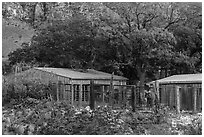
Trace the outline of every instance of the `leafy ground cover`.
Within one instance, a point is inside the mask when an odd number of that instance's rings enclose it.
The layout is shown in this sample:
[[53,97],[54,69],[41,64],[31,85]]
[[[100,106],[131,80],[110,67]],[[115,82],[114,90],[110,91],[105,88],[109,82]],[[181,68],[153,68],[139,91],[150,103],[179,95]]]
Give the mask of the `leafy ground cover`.
[[138,110],[134,113],[128,109],[115,109],[108,106],[104,106],[98,107],[94,110],[90,110],[89,106],[81,108],[76,108],[70,105],[65,102],[56,102],[45,100],[39,100],[31,98],[27,98],[19,103],[14,101],[9,104],[11,105],[4,106],[2,112],[2,130],[4,135],[10,135],[8,134],[17,135],[15,134],[22,135],[146,135],[150,134],[154,135],[165,134],[169,135],[174,134],[202,134],[202,114],[196,114],[192,115],[188,114],[176,114],[165,107],[160,110],[158,114],[155,114],[154,111],[146,110]]

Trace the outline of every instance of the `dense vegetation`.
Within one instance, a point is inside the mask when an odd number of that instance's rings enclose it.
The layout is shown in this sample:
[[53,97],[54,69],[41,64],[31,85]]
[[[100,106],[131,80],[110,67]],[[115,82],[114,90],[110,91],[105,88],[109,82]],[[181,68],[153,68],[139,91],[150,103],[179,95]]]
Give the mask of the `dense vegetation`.
[[144,81],[152,80],[171,75],[173,74],[201,72],[202,54],[202,22],[201,3],[137,3],[139,2],[131,3],[69,3],[65,2],[57,3],[35,2],[19,2],[15,3],[3,3],[2,13],[4,20],[16,20],[24,22],[32,27],[35,32],[30,42],[26,43],[22,43],[22,48],[9,54],[9,59],[12,65],[20,65],[27,62],[29,65],[76,68],[93,68],[109,72],[115,72],[115,74],[121,74],[127,77],[131,80],[139,80],[142,86]]
[[48,100],[39,100],[31,98],[27,98],[19,104],[19,102],[13,102],[12,106],[8,107],[3,107],[2,116],[2,130],[4,135],[67,135],[135,135],[162,134],[175,135],[179,134],[181,135],[190,134],[194,135],[197,134],[202,135],[202,115],[194,115],[192,116],[184,114],[185,115],[176,115],[175,113],[171,113],[167,108],[161,108],[160,112],[163,113],[155,115],[153,112],[147,113],[138,111],[134,113],[127,109],[125,110],[115,109],[107,106],[99,107],[91,111],[89,107],[83,108],[76,108],[72,107],[65,102],[55,102]]
[[142,109],[138,109],[132,113],[132,109],[129,105],[122,109],[118,107],[104,106],[98,106],[92,111],[89,106],[83,107],[76,107],[72,106],[65,101],[56,102],[55,93],[53,87],[49,85],[45,85],[38,79],[21,79],[15,80],[11,75],[8,79],[3,79],[4,81],[2,93],[3,97],[2,118],[2,133],[5,135],[73,135],[153,135],[175,135],[179,134],[184,135],[198,135],[202,134],[202,114],[192,114],[184,112],[177,114],[175,110],[171,110],[167,107],[160,105],[156,112],[154,107],[148,110]]
[[[202,3],[173,3],[169,2],[161,3],[146,3],[140,2],[128,3],[99,3],[41,2],[2,2],[3,29],[3,49],[10,49],[13,51],[7,56],[5,51],[4,56],[9,58],[9,62],[3,60],[3,74],[6,75],[3,79],[2,102],[3,100],[2,119],[2,128],[3,134],[27,134],[31,135],[48,134],[65,134],[69,135],[78,134],[93,134],[108,135],[129,134],[133,135],[148,134],[202,134],[202,116],[199,114],[190,115],[185,113],[177,114],[165,107],[160,106],[158,113],[138,110],[132,113],[130,108],[124,109],[106,107],[99,107],[94,110],[90,110],[89,107],[83,108],[75,108],[64,102],[55,102],[53,90],[51,86],[45,85],[39,79],[24,79],[16,81],[14,77],[9,74],[17,66],[23,70],[36,66],[62,67],[69,68],[78,68],[82,69],[91,68],[117,74],[122,75],[130,79],[130,84],[135,84],[139,80],[142,92],[144,83],[146,82],[175,74],[192,73],[198,73],[202,71]],[[17,50],[12,50],[20,46]]]

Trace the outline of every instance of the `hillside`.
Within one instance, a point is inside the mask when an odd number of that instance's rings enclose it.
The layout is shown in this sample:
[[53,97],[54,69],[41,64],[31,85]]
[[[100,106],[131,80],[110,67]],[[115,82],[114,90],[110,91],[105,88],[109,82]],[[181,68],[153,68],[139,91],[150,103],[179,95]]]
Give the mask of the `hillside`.
[[3,57],[7,57],[10,52],[16,50],[16,49],[21,47],[19,46],[24,42],[29,42],[32,37],[34,33],[34,30],[30,28],[29,27],[28,25],[19,21],[12,20],[8,20],[2,19],[2,55]]

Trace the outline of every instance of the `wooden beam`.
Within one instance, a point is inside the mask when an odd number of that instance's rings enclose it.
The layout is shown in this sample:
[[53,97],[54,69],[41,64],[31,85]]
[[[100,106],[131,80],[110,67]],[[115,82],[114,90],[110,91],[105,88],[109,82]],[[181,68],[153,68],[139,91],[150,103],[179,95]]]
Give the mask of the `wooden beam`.
[[62,89],[61,87],[63,95],[63,100],[64,100],[68,101],[67,100],[65,89],[65,83],[61,83],[61,85]]
[[113,94],[114,89],[112,88],[114,88],[113,85],[113,81],[114,71],[111,76],[110,83],[109,96],[109,102],[110,106],[113,106],[113,102],[114,104],[113,100],[113,96],[114,92]]
[[123,98],[125,109],[127,106],[127,89],[128,91],[127,87],[128,86],[124,87],[123,88]]
[[197,89],[195,85],[193,88],[193,99],[194,97],[193,102],[193,112],[195,113],[197,110]]
[[72,83],[71,86],[71,105],[74,105],[74,87]]
[[180,113],[180,87],[178,86],[175,87],[176,91],[176,109],[177,113]]
[[123,102],[122,98],[123,100],[122,93],[122,86],[123,85],[119,86],[119,105],[121,106]]
[[79,105],[81,108],[82,104],[82,95],[83,89],[82,88],[82,84],[80,84],[79,87]]
[[159,103],[160,101],[159,95],[160,97],[159,92],[159,83],[156,79],[155,84],[156,92],[158,100]]
[[90,82],[90,98],[89,102],[90,104],[90,108],[93,110],[95,107],[95,99],[94,86],[94,82],[92,79]]
[[135,112],[135,86],[133,86],[132,89],[132,93],[131,97],[132,97],[131,101],[133,102],[131,102],[132,106],[132,111]]
[[56,85],[57,85],[57,101],[59,101],[59,86],[58,81]]
[[57,80],[56,84],[57,88],[56,91],[57,89],[56,93],[57,91],[56,95],[57,93],[57,101],[59,101],[59,79],[57,75]]
[[104,94],[105,91],[104,88],[104,85],[102,85],[102,102],[104,103],[105,92]]

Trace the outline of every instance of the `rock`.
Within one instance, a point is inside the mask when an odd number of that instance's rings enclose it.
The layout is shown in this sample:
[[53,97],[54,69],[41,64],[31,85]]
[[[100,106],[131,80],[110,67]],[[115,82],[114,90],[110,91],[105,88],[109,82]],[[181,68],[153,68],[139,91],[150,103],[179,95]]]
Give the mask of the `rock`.
[[120,119],[125,122],[132,122],[132,118],[131,117],[127,115],[123,115],[123,117],[122,115]]
[[22,116],[23,112],[21,111],[19,111],[15,114],[18,116]]
[[85,108],[88,112],[89,111],[91,110],[90,107],[90,106],[88,106]]
[[28,128],[30,132],[34,132],[35,128],[35,125],[34,124],[30,124],[28,127]]
[[46,102],[45,105],[47,108],[51,108],[53,106],[52,102]]
[[4,131],[6,132],[2,133],[4,135],[15,135],[15,133],[13,132]]
[[8,128],[11,124],[11,121],[9,117],[8,117],[4,119],[5,123],[5,124]]
[[78,111],[74,114],[77,115],[82,114],[82,112],[80,111]]
[[43,126],[47,126],[47,122],[43,122]]
[[28,131],[28,135],[32,135],[34,134],[30,131]]
[[51,117],[51,112],[47,112],[46,114],[45,112],[44,118],[46,119],[50,119]]
[[25,126],[21,125],[17,128],[19,129],[17,130],[19,134],[22,134],[20,135],[24,134],[25,130]]

